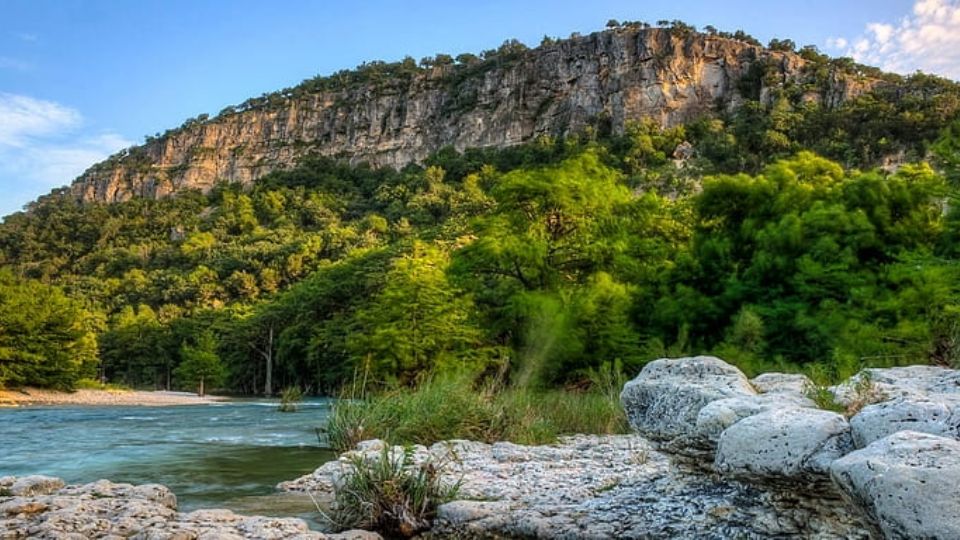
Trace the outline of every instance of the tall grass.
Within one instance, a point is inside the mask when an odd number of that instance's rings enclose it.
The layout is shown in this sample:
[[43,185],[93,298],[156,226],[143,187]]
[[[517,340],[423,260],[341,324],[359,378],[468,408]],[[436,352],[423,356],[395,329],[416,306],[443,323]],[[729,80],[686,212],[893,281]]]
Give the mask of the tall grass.
[[559,435],[578,433],[610,434],[627,432],[627,422],[619,403],[619,395],[622,379],[610,369],[593,373],[591,389],[583,391],[510,388],[498,390],[491,386],[476,386],[471,377],[447,375],[428,378],[415,388],[397,388],[369,395],[359,394],[352,388],[334,407],[326,430],[329,446],[340,451],[351,449],[361,440],[378,438],[393,444],[431,444],[440,440],[465,439],[489,442],[505,440],[523,444],[540,444],[554,442]]

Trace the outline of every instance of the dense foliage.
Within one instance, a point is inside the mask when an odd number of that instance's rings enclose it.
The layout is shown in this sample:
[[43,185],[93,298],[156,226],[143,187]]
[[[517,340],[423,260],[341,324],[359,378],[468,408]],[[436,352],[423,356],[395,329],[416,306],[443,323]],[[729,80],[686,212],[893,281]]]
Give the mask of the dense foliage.
[[[763,85],[776,69],[760,62],[741,82],[745,105],[669,129],[643,121],[615,134],[603,118],[583,134],[499,150],[440,151],[423,164],[398,170],[349,165],[312,156],[295,168],[270,174],[250,188],[221,183],[208,195],[190,191],[170,199],[82,205],[57,193],[4,220],[0,235],[0,385],[70,386],[84,376],[144,387],[219,385],[236,392],[256,393],[294,386],[329,393],[360,372],[373,385],[407,385],[430,373],[467,371],[489,381],[527,386],[579,385],[615,363],[630,373],[660,355],[714,351],[751,371],[773,366],[838,374],[868,363],[955,363],[960,355],[960,328],[957,266],[960,217],[950,202],[960,167],[960,91],[955,83],[920,74],[904,79],[865,71],[884,83],[843,104],[811,99],[840,64],[807,48],[810,84]],[[523,52],[505,46],[500,56]]]
[[58,288],[35,281],[18,279],[6,270],[0,270],[0,388],[28,383],[64,389],[71,388],[78,379],[95,374],[97,349],[95,333],[99,325],[97,317],[83,309],[80,304],[64,295]]

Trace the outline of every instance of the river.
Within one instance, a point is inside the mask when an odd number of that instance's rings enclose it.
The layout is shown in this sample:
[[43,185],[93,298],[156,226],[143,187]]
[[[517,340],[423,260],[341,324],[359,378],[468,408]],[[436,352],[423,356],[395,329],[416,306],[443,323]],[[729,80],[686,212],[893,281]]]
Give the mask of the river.
[[328,400],[307,400],[296,413],[279,413],[276,402],[261,400],[240,400],[214,404],[165,407],[29,407],[0,410],[0,476],[42,474],[60,477],[69,483],[85,483],[104,478],[117,482],[165,484],[176,493],[181,510],[187,511],[199,508],[229,508],[239,512],[264,515],[305,517],[311,515],[309,501],[273,496],[275,483],[303,475],[335,457],[333,451],[319,447],[315,429],[326,424],[330,404]]

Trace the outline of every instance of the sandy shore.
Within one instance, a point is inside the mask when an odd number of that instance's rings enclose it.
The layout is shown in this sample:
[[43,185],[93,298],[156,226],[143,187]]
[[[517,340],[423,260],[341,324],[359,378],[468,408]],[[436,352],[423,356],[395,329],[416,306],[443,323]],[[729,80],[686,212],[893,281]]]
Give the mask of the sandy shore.
[[204,404],[219,401],[223,401],[227,398],[209,395],[201,398],[195,394],[183,392],[153,391],[127,391],[82,389],[74,392],[62,392],[44,389],[27,388],[18,390],[0,390],[0,407],[6,406],[11,407],[26,405],[52,405],[161,406]]

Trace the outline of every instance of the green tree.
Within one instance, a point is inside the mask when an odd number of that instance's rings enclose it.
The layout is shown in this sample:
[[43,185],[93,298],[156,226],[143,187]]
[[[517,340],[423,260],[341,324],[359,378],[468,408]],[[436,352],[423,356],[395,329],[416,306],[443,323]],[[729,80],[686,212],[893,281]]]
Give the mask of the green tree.
[[565,161],[558,165],[539,169],[521,169],[503,176],[492,191],[498,205],[495,213],[481,222],[478,239],[465,249],[460,258],[471,273],[515,280],[527,290],[555,288],[563,283],[577,282],[611,261],[623,246],[620,235],[623,231],[616,210],[629,201],[629,193],[616,171],[603,165],[597,153],[591,151]]
[[136,387],[149,385],[155,387],[169,388],[173,365],[168,345],[169,335],[166,328],[162,325],[153,309],[146,305],[126,306],[111,319],[109,327],[102,335],[99,343],[104,375],[107,379],[114,380],[122,379],[126,384]]
[[960,189],[960,119],[953,122],[943,129],[940,136],[934,143],[931,148],[937,163],[944,172],[953,189]]
[[404,255],[394,261],[385,277],[385,285],[370,306],[358,312],[356,318],[359,328],[351,342],[352,348],[359,358],[369,358],[373,361],[376,374],[386,378],[395,378],[402,382],[412,382],[419,374],[434,370],[482,368],[488,352],[483,346],[481,333],[471,320],[472,303],[470,297],[453,287],[447,280],[445,271],[449,263],[449,256],[440,248],[415,241],[409,254]]
[[80,377],[92,375],[95,369],[95,338],[91,334],[87,320],[89,316],[78,304],[65,296],[60,289],[36,281],[18,279],[8,270],[0,270],[0,387],[31,385],[69,390]]
[[211,331],[201,333],[197,338],[195,346],[185,342],[181,345],[180,354],[182,361],[177,367],[175,373],[181,384],[196,386],[198,396],[204,396],[207,388],[214,388],[222,384],[227,376],[227,372],[217,353],[217,340]]
[[190,257],[209,257],[212,251],[215,247],[217,243],[216,237],[211,232],[197,232],[188,236],[181,246],[183,253]]

